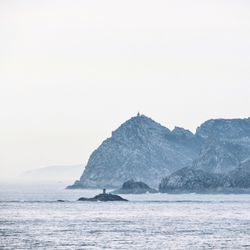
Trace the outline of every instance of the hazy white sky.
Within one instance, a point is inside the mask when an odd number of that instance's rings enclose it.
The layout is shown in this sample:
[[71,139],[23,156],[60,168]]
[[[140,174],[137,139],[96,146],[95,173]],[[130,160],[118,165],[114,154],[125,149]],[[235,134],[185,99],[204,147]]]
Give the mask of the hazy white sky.
[[176,125],[194,130],[198,125],[209,118],[226,117],[250,117],[250,0],[162,0],[157,1],[139,0],[93,0],[89,1],[55,0],[0,0],[0,167],[2,179],[24,170],[57,164],[78,164],[87,161],[91,152],[123,122],[140,111],[172,129]]

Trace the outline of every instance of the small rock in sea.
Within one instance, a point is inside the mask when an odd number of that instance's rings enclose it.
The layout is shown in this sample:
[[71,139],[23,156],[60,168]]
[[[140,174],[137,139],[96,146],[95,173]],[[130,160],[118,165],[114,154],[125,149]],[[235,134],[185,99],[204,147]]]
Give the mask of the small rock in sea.
[[82,197],[77,200],[79,201],[129,201],[117,195],[110,194],[105,192],[105,188],[103,191],[103,193],[99,194],[92,198],[88,198]]
[[132,179],[123,183],[122,187],[120,189],[112,191],[113,194],[136,194],[153,193],[157,193],[158,191],[150,187],[146,184],[143,182],[139,181],[135,181]]

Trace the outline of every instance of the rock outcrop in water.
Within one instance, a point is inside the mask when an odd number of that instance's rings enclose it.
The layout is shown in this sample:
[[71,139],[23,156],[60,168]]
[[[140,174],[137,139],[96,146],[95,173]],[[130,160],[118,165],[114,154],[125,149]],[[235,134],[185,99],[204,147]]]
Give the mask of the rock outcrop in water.
[[179,128],[177,128],[172,131],[162,126],[151,119],[143,115],[137,115],[124,123],[118,129],[113,132],[111,137],[106,140],[93,152],[79,181],[76,181],[74,185],[68,187],[71,188],[98,188],[102,187],[111,188],[119,188],[126,180],[135,179],[147,183],[153,187],[157,187],[162,177],[167,175],[187,165],[191,164],[194,159],[197,158],[200,148],[200,138],[196,137],[189,131]]
[[230,176],[231,186],[233,188],[238,188],[249,189],[250,187],[250,159],[244,160],[246,161],[241,162],[240,166],[234,170],[230,172]]
[[112,191],[112,193],[119,194],[136,194],[151,193],[155,193],[159,192],[157,190],[150,187],[146,184],[143,182],[135,181],[132,179],[123,183],[122,187],[119,189]]
[[109,201],[129,201],[117,195],[112,194],[103,192],[104,193],[99,194],[92,198],[86,198],[82,197],[77,200],[80,201],[106,201],[104,202]]

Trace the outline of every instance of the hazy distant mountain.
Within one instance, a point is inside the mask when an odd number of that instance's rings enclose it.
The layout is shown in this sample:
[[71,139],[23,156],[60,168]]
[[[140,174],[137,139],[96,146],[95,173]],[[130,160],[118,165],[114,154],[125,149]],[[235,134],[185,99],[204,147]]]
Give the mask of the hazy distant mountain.
[[157,187],[162,177],[167,175],[178,169],[190,164],[197,157],[200,150],[200,138],[194,136],[190,131],[180,128],[176,128],[172,131],[162,126],[151,119],[143,115],[137,115],[124,123],[116,130],[112,133],[112,137],[104,141],[91,155],[80,181],[76,181],[74,185],[68,188],[120,187],[122,183],[129,179],[134,179],[148,183],[150,186]]
[[73,165],[69,166],[67,165],[65,166],[51,166],[32,170],[24,172],[20,177],[24,180],[32,182],[69,182],[69,183],[78,176],[82,174],[83,169],[84,165]]

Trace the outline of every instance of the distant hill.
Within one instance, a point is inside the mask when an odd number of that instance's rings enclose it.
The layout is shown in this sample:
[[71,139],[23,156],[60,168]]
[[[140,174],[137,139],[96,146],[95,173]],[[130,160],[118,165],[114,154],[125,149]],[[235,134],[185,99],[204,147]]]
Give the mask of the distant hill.
[[70,183],[73,179],[77,178],[78,176],[82,174],[84,166],[82,165],[66,165],[62,166],[58,165],[59,166],[50,166],[42,168],[30,170],[23,173],[20,177],[23,180],[30,182],[66,182]]

